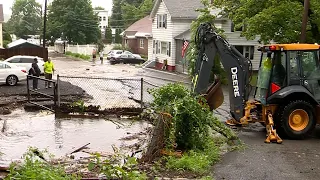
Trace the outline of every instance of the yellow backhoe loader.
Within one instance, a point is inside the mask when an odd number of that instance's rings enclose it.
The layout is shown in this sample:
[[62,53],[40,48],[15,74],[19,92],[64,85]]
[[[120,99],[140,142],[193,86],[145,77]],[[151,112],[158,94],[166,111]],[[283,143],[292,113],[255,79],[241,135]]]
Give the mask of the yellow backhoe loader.
[[236,48],[231,45],[215,31],[210,23],[204,23],[199,26],[195,42],[199,53],[195,67],[195,73],[193,81],[193,91],[198,94],[203,94],[206,98],[211,110],[218,108],[224,100],[220,79],[216,78],[214,83],[210,84],[210,76],[216,55],[220,56],[221,62],[227,74],[229,95],[230,111],[232,118],[226,122],[230,125],[246,125],[249,123],[259,122],[265,125],[267,133],[266,143],[275,142],[282,143],[281,135],[291,139],[302,139],[312,132],[316,124],[320,124],[320,75],[319,54],[320,46],[316,44],[275,44],[265,45],[259,48],[261,52],[261,57],[257,80],[257,84],[254,90],[253,98],[249,99],[252,88],[250,85],[250,80],[252,73],[252,64],[250,60],[242,55]]

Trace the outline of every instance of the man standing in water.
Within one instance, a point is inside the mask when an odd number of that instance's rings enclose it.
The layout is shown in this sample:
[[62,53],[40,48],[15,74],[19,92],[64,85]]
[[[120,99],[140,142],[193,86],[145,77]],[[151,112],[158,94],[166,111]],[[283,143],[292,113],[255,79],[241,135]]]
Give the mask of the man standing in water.
[[[52,80],[52,78],[54,71],[54,66],[50,58],[49,57],[48,61],[45,62],[44,67],[45,79],[50,80]],[[48,86],[50,89],[52,86],[51,87],[51,82],[45,81],[45,87],[47,90]]]

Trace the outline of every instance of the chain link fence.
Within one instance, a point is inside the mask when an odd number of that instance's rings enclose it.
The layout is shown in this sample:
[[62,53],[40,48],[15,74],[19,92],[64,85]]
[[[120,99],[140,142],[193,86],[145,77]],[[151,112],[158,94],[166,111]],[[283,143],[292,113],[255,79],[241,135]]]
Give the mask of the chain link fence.
[[[152,95],[148,93],[148,89],[157,88],[157,86],[151,83],[146,81],[142,78],[114,78],[92,77],[63,76],[58,76],[57,80],[60,84],[63,82],[68,82],[75,86],[79,87],[83,90],[86,95],[84,99],[84,105],[89,106],[89,105],[100,106],[101,109],[120,108],[126,108],[131,107],[136,108],[148,106],[148,105],[153,99]],[[64,91],[63,87],[58,87],[60,92]]]

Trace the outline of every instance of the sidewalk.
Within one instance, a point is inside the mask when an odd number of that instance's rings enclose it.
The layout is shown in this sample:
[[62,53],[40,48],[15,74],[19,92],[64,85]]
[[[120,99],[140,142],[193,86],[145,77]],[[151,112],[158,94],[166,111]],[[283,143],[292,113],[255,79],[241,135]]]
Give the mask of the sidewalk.
[[180,73],[170,72],[159,70],[158,70],[151,68],[142,68],[143,70],[144,71],[140,74],[143,76],[149,77],[157,79],[165,80],[166,81],[177,82],[181,82],[187,84],[192,84],[191,79],[188,75]]

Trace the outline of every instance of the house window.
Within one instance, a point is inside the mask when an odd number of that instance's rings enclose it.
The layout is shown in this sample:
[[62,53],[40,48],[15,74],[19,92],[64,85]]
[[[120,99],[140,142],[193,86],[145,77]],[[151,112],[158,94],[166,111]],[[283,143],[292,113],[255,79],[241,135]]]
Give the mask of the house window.
[[107,28],[105,27],[107,26],[103,26],[103,29]]
[[158,14],[157,17],[157,27],[160,28],[167,28],[167,14]]
[[101,29],[101,26],[98,27]]
[[101,21],[102,20],[100,16],[99,17],[99,21]]
[[128,46],[128,39],[125,39],[125,46]]
[[103,21],[106,21],[106,17],[103,17]]
[[171,42],[160,41],[154,40],[153,43],[153,54],[159,54],[166,55],[170,57],[171,55]]
[[235,46],[236,49],[245,57],[251,60],[255,59],[254,58],[254,46]]
[[140,39],[140,48],[142,48],[143,50],[144,46],[144,39]]

